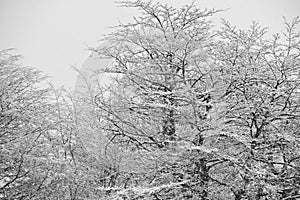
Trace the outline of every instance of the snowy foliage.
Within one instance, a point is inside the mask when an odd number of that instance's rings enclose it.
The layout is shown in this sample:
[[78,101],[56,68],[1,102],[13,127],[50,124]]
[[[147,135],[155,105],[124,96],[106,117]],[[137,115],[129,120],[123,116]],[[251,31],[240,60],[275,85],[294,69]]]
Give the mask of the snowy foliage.
[[102,40],[112,45],[92,49],[93,56],[114,61],[105,69],[97,72],[102,77],[111,77],[110,82],[93,87],[87,82],[87,97],[70,95],[65,92],[36,86],[43,80],[37,70],[21,67],[19,56],[13,56],[7,51],[1,52],[0,69],[1,110],[0,127],[1,156],[0,163],[0,198],[9,199],[140,199],[155,200],[170,199],[235,200],[300,199],[300,104],[299,97],[300,85],[299,72],[300,50],[299,17],[290,22],[284,22],[286,28],[282,33],[267,37],[267,30],[254,23],[246,30],[239,30],[224,20],[222,26],[216,30],[209,18],[219,10],[202,10],[193,4],[178,9],[164,4],[138,0],[120,2],[123,7],[137,8],[142,14],[131,23],[119,25]]

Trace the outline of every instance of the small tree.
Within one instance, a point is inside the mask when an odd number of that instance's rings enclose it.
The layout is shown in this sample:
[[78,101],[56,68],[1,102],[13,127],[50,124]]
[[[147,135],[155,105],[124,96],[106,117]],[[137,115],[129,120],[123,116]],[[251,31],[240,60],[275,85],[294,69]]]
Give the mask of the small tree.
[[67,102],[62,101],[62,96],[59,94],[54,94],[52,89],[48,87],[40,71],[30,68],[22,66],[21,61],[21,57],[13,54],[11,50],[4,50],[0,52],[0,142],[1,146],[0,155],[0,199],[67,199],[74,198],[78,195],[75,191],[79,188],[75,184],[71,182],[72,178],[76,172],[74,165],[76,147],[80,146],[75,136],[75,128],[72,109]]
[[38,89],[37,85],[45,78],[41,76],[40,72],[29,68],[22,68],[19,63],[20,57],[12,55],[8,49],[0,52],[0,75],[1,81],[0,85],[1,91],[1,132],[0,136],[1,148],[1,191],[2,197],[11,199],[32,196],[31,191],[27,189],[32,186],[37,189],[41,186],[43,180],[42,176],[47,177],[47,170],[43,170],[45,174],[41,173],[39,180],[34,180],[37,178],[34,174],[40,167],[40,159],[43,159],[43,155],[38,153],[41,145],[43,145],[44,136],[49,129],[49,123],[47,122],[49,105],[46,102],[47,89]]

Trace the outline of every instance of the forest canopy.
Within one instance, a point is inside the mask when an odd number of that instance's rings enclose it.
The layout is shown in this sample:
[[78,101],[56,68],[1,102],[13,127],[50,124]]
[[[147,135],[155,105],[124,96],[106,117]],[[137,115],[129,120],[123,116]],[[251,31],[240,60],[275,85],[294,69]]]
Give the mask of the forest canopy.
[[88,95],[70,94],[50,87],[45,89],[34,86],[45,78],[38,71],[21,65],[20,58],[7,51],[0,52],[0,90],[1,94],[0,129],[1,156],[0,163],[0,198],[7,199],[146,199],[161,200],[165,199],[242,200],[250,199],[257,200],[276,199],[295,200],[300,198],[300,49],[299,16],[289,22],[284,20],[285,28],[282,33],[269,36],[267,29],[254,22],[246,29],[239,29],[224,19],[220,28],[210,19],[221,10],[200,9],[194,3],[178,8],[150,1],[125,1],[120,3],[123,7],[136,8],[141,12],[132,22],[115,26],[114,31],[102,38],[108,45],[89,49],[100,59],[112,59],[112,64],[100,69],[94,76],[107,75],[111,81],[105,84],[88,85]]

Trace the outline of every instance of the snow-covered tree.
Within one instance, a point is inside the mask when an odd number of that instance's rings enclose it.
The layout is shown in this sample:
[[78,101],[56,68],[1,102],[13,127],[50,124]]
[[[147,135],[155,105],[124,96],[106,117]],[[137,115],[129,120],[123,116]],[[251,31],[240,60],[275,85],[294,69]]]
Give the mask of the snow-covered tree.
[[112,46],[91,49],[101,58],[112,59],[113,63],[100,73],[111,74],[113,81],[106,87],[99,87],[98,94],[94,101],[101,131],[109,139],[106,148],[119,146],[119,158],[112,172],[114,180],[102,188],[110,198],[123,199],[129,198],[154,199],[297,199],[299,195],[299,62],[299,35],[297,31],[298,19],[286,24],[286,31],[281,35],[276,35],[270,40],[266,35],[267,31],[255,23],[247,30],[238,30],[225,21],[219,31],[213,31],[209,18],[219,11],[213,10],[202,10],[192,4],[179,9],[158,3],[140,1],[122,2],[125,7],[136,8],[141,11],[141,16],[134,18],[134,22],[120,25],[103,40]]
[[[46,146],[43,152],[39,152],[45,143],[41,142],[46,139],[47,132],[49,129],[48,116],[49,104],[44,100],[49,90],[45,89],[39,89],[37,85],[44,79],[38,71],[29,68],[25,68],[20,67],[20,57],[11,54],[10,50],[5,50],[0,52],[0,77],[1,107],[0,129],[1,157],[0,177],[1,185],[1,198],[14,199],[31,196],[34,192],[38,190],[43,183],[43,178],[47,178],[48,174],[47,165],[41,166],[41,160],[44,159],[44,154],[48,152]],[[38,175],[38,171],[43,168],[43,172]],[[35,188],[35,191],[27,189],[31,187]]]
[[219,67],[220,75],[224,88],[223,95],[219,100],[224,105],[223,110],[224,119],[221,133],[222,141],[214,144],[224,148],[224,152],[235,160],[227,160],[222,176],[216,177],[223,186],[230,188],[236,199],[296,199],[300,197],[299,191],[300,187],[299,176],[300,169],[299,160],[299,131],[298,131],[300,116],[299,92],[300,86],[299,72],[300,52],[299,18],[295,18],[291,23],[285,22],[286,28],[282,34],[276,34],[271,38],[266,36],[267,30],[255,23],[247,30],[238,30],[224,20],[224,27],[220,30],[218,47],[214,49],[217,55],[216,60]]
[[42,73],[36,69],[23,66],[21,62],[21,57],[14,54],[13,50],[4,50],[0,52],[0,143],[1,147],[0,152],[0,199],[76,199],[80,190],[78,180],[78,176],[74,175],[79,172],[75,166],[75,160],[79,146],[77,141],[72,106],[62,99],[62,95],[48,86]]
[[92,49],[103,58],[110,58],[115,61],[102,72],[111,74],[114,79],[109,86],[100,88],[95,100],[98,112],[98,117],[102,132],[107,135],[113,145],[118,145],[127,156],[121,156],[119,165],[118,178],[110,187],[122,189],[139,185],[158,189],[154,192],[148,195],[152,198],[162,199],[171,198],[208,198],[209,188],[208,166],[217,161],[206,148],[204,133],[211,129],[210,116],[218,86],[218,73],[210,56],[214,42],[214,36],[209,18],[219,11],[216,10],[201,10],[193,4],[178,9],[167,5],[141,1],[121,3],[124,7],[136,8],[141,11],[141,17],[134,18],[134,22],[118,26],[114,32],[103,39],[112,46]]

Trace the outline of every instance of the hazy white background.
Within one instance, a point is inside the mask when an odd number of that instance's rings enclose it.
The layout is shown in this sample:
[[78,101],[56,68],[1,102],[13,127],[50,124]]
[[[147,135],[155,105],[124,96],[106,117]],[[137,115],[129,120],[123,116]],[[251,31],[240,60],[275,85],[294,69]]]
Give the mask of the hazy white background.
[[[57,86],[64,86],[68,89],[72,89],[74,85],[77,73],[70,68],[73,66],[80,67],[89,54],[87,50],[87,46],[96,46],[102,35],[110,31],[109,26],[117,25],[120,22],[125,22],[133,18],[131,17],[137,14],[136,10],[132,9],[121,8],[111,0],[0,0],[0,49],[11,48],[16,48],[18,53],[24,55],[24,64],[36,67],[53,77],[53,83]],[[278,32],[282,30],[283,26],[283,16],[290,20],[295,17],[300,15],[300,0],[195,0],[196,4],[204,8],[218,8],[222,9],[231,8],[227,11],[216,16],[219,18],[226,18],[238,27],[245,28],[249,26],[252,20],[258,21],[263,26],[269,27],[271,32]],[[192,0],[161,0],[161,2],[176,6],[180,6],[192,2]]]

